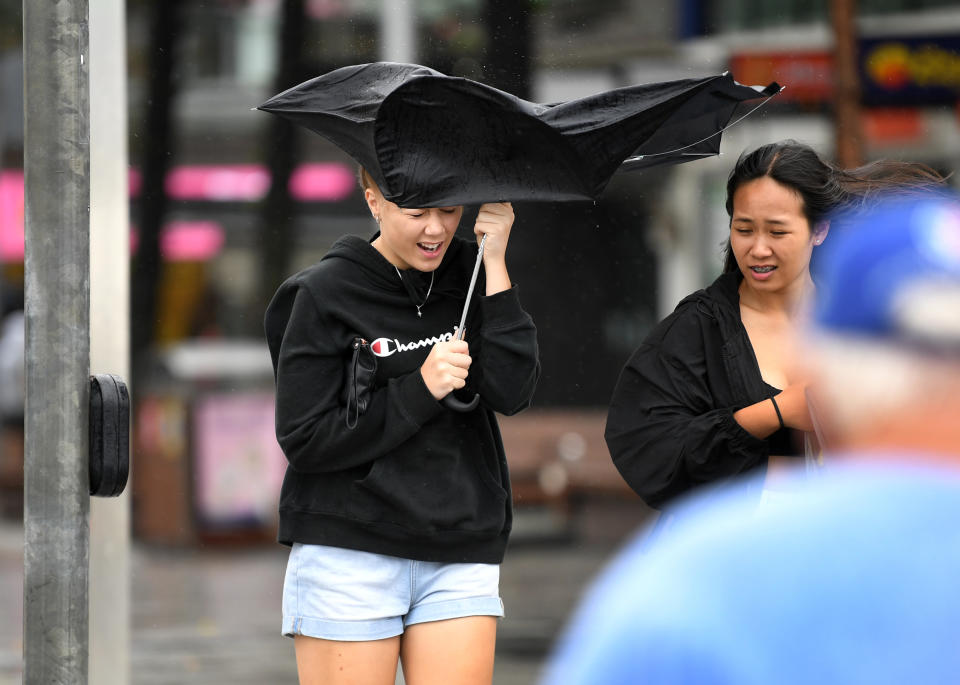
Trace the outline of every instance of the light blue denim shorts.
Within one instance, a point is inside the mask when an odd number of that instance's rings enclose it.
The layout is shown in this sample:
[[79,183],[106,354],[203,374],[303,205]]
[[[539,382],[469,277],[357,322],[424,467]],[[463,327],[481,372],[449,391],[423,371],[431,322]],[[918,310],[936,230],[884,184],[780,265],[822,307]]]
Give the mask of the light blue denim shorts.
[[294,543],[289,556],[284,583],[282,606],[282,633],[286,636],[302,635],[338,641],[361,641],[383,639],[402,634],[406,625],[471,616],[504,616],[503,604],[499,594],[499,564],[423,562],[335,547]]

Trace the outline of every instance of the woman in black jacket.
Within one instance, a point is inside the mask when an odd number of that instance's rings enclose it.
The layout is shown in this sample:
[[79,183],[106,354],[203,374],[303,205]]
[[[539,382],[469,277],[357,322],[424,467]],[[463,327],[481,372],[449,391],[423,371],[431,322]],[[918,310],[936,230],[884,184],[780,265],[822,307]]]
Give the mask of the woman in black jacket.
[[[484,266],[466,324],[466,340],[453,339],[477,254],[477,244],[455,237],[463,207],[409,209],[387,201],[368,175],[360,170],[365,199],[380,229],[369,241],[351,235],[340,239],[320,262],[285,281],[268,307],[264,324],[276,374],[276,436],[289,462],[281,493],[279,541],[292,547],[284,585],[282,633],[294,637],[301,683],[393,683],[399,658],[408,683],[491,683],[497,618],[504,614],[498,590],[499,567],[511,528],[511,487],[495,413],[514,414],[529,404],[539,373],[536,332],[506,271],[505,253],[514,215],[508,202],[481,206],[473,232],[486,236]],[[370,393],[348,380],[356,351],[377,359]],[[452,411],[440,401],[460,389],[482,400],[471,412]]]
[[767,487],[775,487],[775,473],[781,466],[788,467],[804,455],[802,433],[813,430],[805,392],[806,379],[795,374],[792,324],[814,284],[810,272],[810,256],[831,230],[828,217],[837,210],[855,207],[883,189],[928,188],[942,183],[942,178],[926,166],[893,162],[879,162],[846,171],[825,162],[808,146],[790,140],[764,146],[742,155],[728,178],[726,208],[731,220],[723,273],[710,286],[683,299],[674,312],[654,328],[623,368],[611,401],[605,435],[614,463],[630,486],[652,507],[660,508],[670,499],[698,485],[713,482],[759,467],[767,468]]

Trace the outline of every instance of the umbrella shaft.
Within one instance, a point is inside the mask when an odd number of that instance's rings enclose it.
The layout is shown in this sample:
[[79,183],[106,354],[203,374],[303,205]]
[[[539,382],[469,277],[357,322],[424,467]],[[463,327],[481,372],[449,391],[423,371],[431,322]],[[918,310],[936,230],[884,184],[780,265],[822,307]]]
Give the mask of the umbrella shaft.
[[465,324],[470,303],[483,257],[486,238],[486,233],[482,237],[479,245],[477,258],[472,275],[459,324],[455,332],[455,340],[462,340],[465,332]]

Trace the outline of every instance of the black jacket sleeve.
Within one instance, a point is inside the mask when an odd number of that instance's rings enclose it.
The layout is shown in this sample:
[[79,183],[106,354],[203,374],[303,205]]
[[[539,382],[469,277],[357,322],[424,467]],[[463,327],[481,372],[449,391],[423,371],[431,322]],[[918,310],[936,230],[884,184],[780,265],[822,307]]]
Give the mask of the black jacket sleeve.
[[711,383],[722,382],[708,376],[703,336],[695,317],[674,316],[664,321],[660,329],[636,350],[622,371],[614,391],[608,415],[605,436],[614,463],[627,482],[650,506],[659,507],[673,497],[698,484],[710,482],[742,472],[765,461],[768,443],[751,435],[733,419],[733,406],[717,406]]
[[478,339],[471,344],[471,355],[474,359],[468,378],[469,387],[479,394],[484,405],[504,415],[512,415],[529,406],[540,374],[536,331],[533,321],[520,305],[517,285],[509,289],[493,295],[479,298],[481,321]]
[[375,460],[415,434],[421,426],[441,411],[441,406],[428,391],[418,370],[395,378],[372,392],[369,405],[353,430],[346,427],[345,416],[347,409],[339,400],[345,365],[345,346],[335,344],[339,337],[330,333],[337,325],[324,320],[311,292],[306,286],[293,281],[281,287],[267,312],[265,326],[275,370],[276,390],[276,437],[293,470],[306,473],[329,472],[347,469]]

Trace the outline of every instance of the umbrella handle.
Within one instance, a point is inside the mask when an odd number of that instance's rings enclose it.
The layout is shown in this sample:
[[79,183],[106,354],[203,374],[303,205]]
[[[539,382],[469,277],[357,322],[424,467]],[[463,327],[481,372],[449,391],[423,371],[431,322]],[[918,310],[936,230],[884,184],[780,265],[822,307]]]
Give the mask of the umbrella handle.
[[[472,411],[478,406],[480,398],[479,394],[475,393],[472,399],[466,402],[455,397],[452,392],[442,398],[441,403],[448,408],[455,411],[463,413]],[[454,340],[462,340],[464,336],[465,330],[462,325],[455,330],[454,335]]]
[[475,393],[472,399],[468,402],[464,402],[455,397],[454,397],[452,393],[444,397],[442,401],[443,405],[450,409],[458,412],[465,413],[472,411],[479,405],[480,395]]

